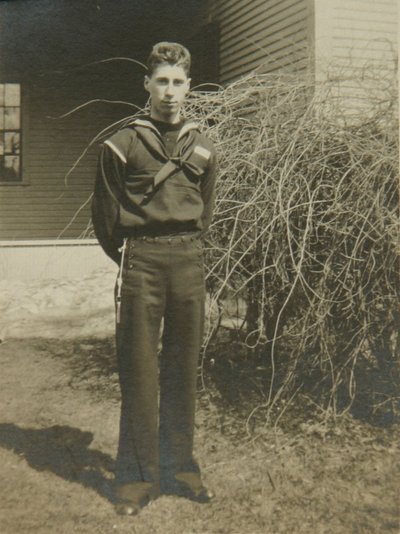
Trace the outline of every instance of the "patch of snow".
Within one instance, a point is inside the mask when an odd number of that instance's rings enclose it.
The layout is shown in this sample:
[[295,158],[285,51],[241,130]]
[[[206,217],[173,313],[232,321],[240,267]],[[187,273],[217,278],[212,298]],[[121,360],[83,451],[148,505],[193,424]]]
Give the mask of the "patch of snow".
[[105,337],[113,334],[115,329],[114,308],[114,300],[115,269],[102,269],[82,278],[67,280],[57,280],[51,279],[16,281],[4,280],[0,281],[0,336],[1,340],[8,338],[42,337],[49,338],[67,338],[84,336]]

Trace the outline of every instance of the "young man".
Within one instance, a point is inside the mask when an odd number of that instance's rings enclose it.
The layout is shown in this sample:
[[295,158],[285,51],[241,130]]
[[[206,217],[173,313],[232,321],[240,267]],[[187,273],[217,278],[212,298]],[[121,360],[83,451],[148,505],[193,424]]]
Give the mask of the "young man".
[[[96,235],[103,249],[120,267],[116,288],[116,332],[117,356],[122,400],[119,443],[116,464],[116,508],[118,513],[133,514],[161,493],[177,494],[199,502],[208,502],[212,496],[202,483],[199,468],[192,455],[198,355],[202,344],[205,291],[203,257],[201,237],[209,226],[213,210],[216,169],[216,156],[214,146],[200,131],[196,124],[181,117],[181,108],[189,88],[190,53],[177,43],[157,43],[150,54],[144,85],[151,98],[150,115],[137,119],[105,141],[101,150],[92,206],[92,219]],[[158,360],[159,331],[163,319],[162,352]]]

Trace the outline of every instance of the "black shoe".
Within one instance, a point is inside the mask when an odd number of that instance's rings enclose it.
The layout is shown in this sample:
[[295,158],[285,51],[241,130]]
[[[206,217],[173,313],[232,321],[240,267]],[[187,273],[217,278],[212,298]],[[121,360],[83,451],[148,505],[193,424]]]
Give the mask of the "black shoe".
[[140,506],[136,503],[128,502],[124,503],[120,502],[115,504],[114,509],[115,507],[115,512],[120,515],[131,515],[129,516],[137,515],[143,506]]
[[212,500],[214,499],[215,495],[212,491],[203,486],[199,489],[195,490],[188,488],[182,496],[183,496],[195,502],[202,503],[208,503]]
[[159,493],[158,487],[149,482],[135,482],[119,485],[116,490],[115,511],[120,515],[134,515],[138,514],[140,510],[158,497]]
[[163,492],[167,494],[179,496],[200,503],[208,503],[215,497],[214,493],[203,485],[200,476],[196,473],[176,474],[173,480],[163,484]]

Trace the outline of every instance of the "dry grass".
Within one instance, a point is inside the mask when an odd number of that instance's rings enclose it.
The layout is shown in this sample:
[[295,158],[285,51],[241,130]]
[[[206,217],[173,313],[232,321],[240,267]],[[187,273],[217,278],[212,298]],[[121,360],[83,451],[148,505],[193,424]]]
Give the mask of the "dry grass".
[[398,481],[400,468],[399,447],[400,428],[385,430],[344,418],[328,429],[315,420],[292,429],[265,427],[257,440],[248,440],[243,434],[243,415],[220,408],[216,392],[212,389],[200,396],[196,418],[195,452],[207,485],[216,491],[216,498],[211,504],[203,505],[172,496],[162,496],[135,517],[116,516],[111,502],[114,461],[118,438],[119,392],[112,338],[77,337],[68,339],[42,338],[10,339],[0,345],[0,353],[5,371],[0,377],[0,405],[5,407],[0,425],[0,461],[2,466],[0,523],[2,534],[32,533],[39,534],[149,533],[160,534],[306,534],[323,533],[338,534],[359,533],[399,533]]

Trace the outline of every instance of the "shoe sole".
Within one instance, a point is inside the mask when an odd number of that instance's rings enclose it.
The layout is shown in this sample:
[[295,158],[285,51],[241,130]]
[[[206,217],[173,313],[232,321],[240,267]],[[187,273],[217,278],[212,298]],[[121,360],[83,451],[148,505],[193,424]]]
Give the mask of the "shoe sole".
[[118,504],[116,505],[115,506],[115,510],[118,515],[122,515],[133,516],[138,514],[141,508],[141,507],[129,505],[130,504]]

